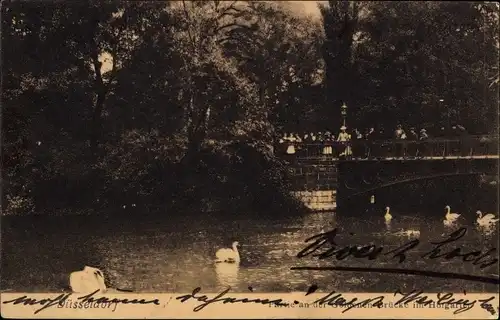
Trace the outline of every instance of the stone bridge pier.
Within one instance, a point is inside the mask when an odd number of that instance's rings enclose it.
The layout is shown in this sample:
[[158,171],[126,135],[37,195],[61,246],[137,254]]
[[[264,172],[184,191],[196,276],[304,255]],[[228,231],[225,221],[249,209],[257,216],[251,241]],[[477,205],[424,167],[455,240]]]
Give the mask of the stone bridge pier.
[[289,169],[289,179],[291,186],[292,193],[299,199],[309,208],[316,211],[325,211],[334,210],[336,206],[337,178],[338,171],[337,168],[337,159],[298,159],[290,162]]

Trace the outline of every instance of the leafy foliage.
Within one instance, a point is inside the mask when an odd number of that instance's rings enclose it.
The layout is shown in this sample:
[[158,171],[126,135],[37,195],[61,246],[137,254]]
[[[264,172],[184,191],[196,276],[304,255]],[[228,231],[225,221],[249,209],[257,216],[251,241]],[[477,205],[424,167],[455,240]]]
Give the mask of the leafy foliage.
[[[271,168],[281,165],[271,153],[272,124],[268,118],[269,109],[258,100],[258,85],[241,66],[237,55],[228,53],[227,46],[238,41],[228,39],[228,35],[236,29],[250,28],[255,35],[263,31],[245,24],[249,16],[256,16],[249,3],[236,4],[216,1],[157,3],[139,2],[87,1],[76,4],[50,5],[35,2],[29,3],[13,2],[3,6],[3,43],[10,43],[4,51],[5,71],[3,92],[5,128],[4,133],[5,198],[4,209],[11,213],[23,207],[40,211],[64,209],[75,212],[81,209],[112,210],[136,204],[142,210],[174,204],[199,203],[206,197],[214,203],[216,197],[227,199],[228,193],[215,194],[212,190],[234,190],[231,198],[236,206],[247,197],[250,205],[257,203],[255,194],[247,195],[248,189],[274,195],[273,201],[289,201],[281,173]],[[268,164],[252,169],[252,160]],[[251,170],[253,176],[240,176],[246,170]]]
[[[471,132],[482,133],[495,132],[497,127],[498,85],[494,83],[498,76],[498,5],[491,3],[459,2],[364,2],[330,1],[330,6],[322,8],[326,36],[325,45],[325,59],[327,67],[327,86],[332,94],[330,101],[337,109],[344,100],[349,106],[350,123],[354,126],[368,127],[374,125],[392,130],[397,122],[429,128],[462,124]],[[375,117],[380,123],[371,122]]]
[[396,122],[429,127],[460,123],[471,132],[495,131],[498,117],[498,7],[495,3],[423,2],[363,2],[331,1],[320,9],[322,21],[297,15],[286,2],[238,1],[120,2],[87,0],[76,3],[4,2],[2,8],[2,26],[3,206],[4,213],[72,211],[92,211],[107,212],[137,205],[135,210],[142,212],[171,205],[182,207],[201,204],[222,209],[275,207],[280,210],[294,205],[288,195],[284,164],[274,155],[272,145],[277,131],[337,130],[340,121],[340,106],[344,101],[349,107],[348,123],[357,126],[377,126],[392,128]]

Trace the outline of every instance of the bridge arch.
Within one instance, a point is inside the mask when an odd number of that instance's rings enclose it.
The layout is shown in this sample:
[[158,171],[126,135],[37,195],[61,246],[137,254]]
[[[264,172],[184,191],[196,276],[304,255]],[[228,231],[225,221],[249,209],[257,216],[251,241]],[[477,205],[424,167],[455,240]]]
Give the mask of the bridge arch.
[[[439,178],[449,177],[456,176],[472,176],[476,175],[478,176],[483,175],[486,173],[481,171],[475,172],[469,172],[447,173],[441,173],[429,175],[421,176],[416,176],[408,178],[403,179],[399,179],[383,183],[373,187],[361,190],[362,191],[355,192],[345,196],[346,199],[350,199],[368,193],[378,190],[397,185],[402,184],[425,180],[431,180]],[[345,181],[344,185],[346,189],[351,190],[355,190],[355,188],[350,188]]]
[[[447,160],[395,161],[374,162],[362,161],[347,161],[338,163],[337,188],[336,198],[337,210],[340,215],[354,207],[371,207],[369,200],[371,195],[375,195],[377,205],[383,202],[390,201],[401,208],[419,206],[432,207],[433,203],[444,197],[458,203],[472,202],[476,199],[482,201],[499,186],[488,186],[484,184],[485,189],[479,192],[476,187],[482,184],[480,180],[474,178],[482,176],[491,177],[494,181],[498,171],[498,159],[449,159]],[[441,179],[462,181],[458,184],[454,183],[450,186],[433,183],[429,184],[424,180],[437,181]],[[390,197],[398,197],[391,200]]]

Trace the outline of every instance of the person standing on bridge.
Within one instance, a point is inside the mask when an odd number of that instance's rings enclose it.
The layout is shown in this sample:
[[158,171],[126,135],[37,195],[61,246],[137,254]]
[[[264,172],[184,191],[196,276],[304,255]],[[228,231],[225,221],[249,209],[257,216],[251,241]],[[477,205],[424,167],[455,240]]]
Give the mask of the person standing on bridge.
[[293,133],[289,135],[288,142],[288,146],[286,152],[288,154],[295,154],[295,148],[294,144],[296,140],[296,139]]
[[315,143],[316,141],[316,137],[314,133],[312,131],[309,136],[310,140],[311,143]]
[[458,139],[459,135],[459,132],[457,127],[456,124],[452,124],[454,125],[451,128],[450,135],[449,148],[450,154],[448,155],[456,156],[459,154],[460,148],[460,144]]
[[416,134],[416,129],[413,127],[411,127],[408,135],[408,139],[410,142],[409,149],[408,147],[408,152],[409,156],[414,157],[416,157],[417,153],[417,142],[419,139],[417,132]]
[[345,157],[350,156],[351,152],[349,144],[351,136],[346,132],[347,127],[343,126],[340,129],[341,131],[337,139],[337,142],[339,142],[339,147],[338,149],[339,157]]
[[287,133],[283,133],[283,135],[279,140],[279,146],[278,148],[279,152],[286,152],[287,145],[288,141],[289,138]]
[[443,139],[446,139],[447,135],[447,132],[444,126],[442,126],[437,133],[436,136]]
[[370,158],[372,155],[373,140],[375,139],[375,134],[376,136],[375,130],[372,126],[370,129],[366,131],[365,138],[365,158]]
[[425,157],[427,153],[427,141],[429,138],[429,137],[426,130],[424,128],[420,130],[419,144],[419,148],[418,153],[420,157]]
[[322,132],[318,132],[316,142],[320,145],[316,148],[315,148],[318,156],[322,154],[324,154],[324,137]]
[[331,146],[332,140],[331,133],[328,131],[326,131],[324,137],[324,141],[323,154],[325,155],[329,155],[333,153],[332,150],[332,144]]
[[294,136],[296,142],[298,143],[302,143],[302,139],[299,134],[295,133]]
[[303,140],[302,139],[298,133],[294,133],[296,134],[293,134],[294,140],[295,152],[300,155],[303,151],[302,144]]
[[361,156],[361,155],[363,151],[363,136],[360,131],[356,128],[353,131],[352,139],[351,143],[352,147],[352,154],[354,158],[362,157]]
[[447,144],[448,132],[444,126],[442,126],[435,134],[434,136],[438,138],[436,150],[438,150],[443,157],[446,155],[447,149]]
[[384,128],[380,128],[378,132],[377,139],[381,140],[380,141],[377,146],[378,158],[383,158],[387,156],[389,152],[389,147],[388,149],[389,144],[388,140],[390,136],[390,134],[386,134]]
[[286,143],[284,142],[288,140],[288,136],[287,133],[284,133],[282,137],[280,138],[279,143]]
[[317,139],[318,142],[321,143],[324,141],[324,137],[322,132],[318,132]]
[[402,125],[400,124],[398,124],[396,129],[395,132],[395,139],[401,139],[401,138],[405,133],[403,129],[402,130]]
[[401,124],[398,124],[396,129],[395,132],[394,138],[396,139],[396,156],[399,157],[405,157],[406,155],[406,139],[407,137],[405,132],[403,129]]
[[471,156],[472,155],[472,151],[470,146],[469,135],[465,127],[459,124],[457,124],[457,129],[459,133],[460,137],[460,156],[463,157]]

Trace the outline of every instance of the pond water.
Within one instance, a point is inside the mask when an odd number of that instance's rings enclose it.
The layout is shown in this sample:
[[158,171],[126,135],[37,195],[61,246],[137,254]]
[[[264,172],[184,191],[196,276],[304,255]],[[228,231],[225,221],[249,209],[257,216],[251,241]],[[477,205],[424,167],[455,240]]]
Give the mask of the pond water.
[[[231,286],[233,292],[248,292],[248,286],[259,292],[278,292],[305,291],[312,284],[318,284],[320,293],[334,290],[348,292],[393,292],[397,289],[435,291],[497,292],[499,285],[453,279],[431,278],[413,275],[335,271],[323,271],[289,270],[294,266],[350,266],[404,268],[471,274],[498,278],[498,264],[482,269],[458,258],[447,261],[443,259],[429,260],[421,259],[416,256],[434,247],[428,241],[443,239],[442,234],[452,232],[444,228],[441,214],[416,214],[409,216],[399,216],[396,211],[389,232],[383,220],[383,214],[369,217],[337,217],[331,212],[305,214],[300,217],[268,218],[250,218],[218,217],[206,214],[192,215],[165,214],[166,218],[123,219],[98,217],[49,217],[37,216],[29,218],[2,217],[2,268],[1,291],[50,292],[68,291],[68,274],[87,265],[102,268],[110,287],[132,290],[136,292],[190,292],[198,285],[205,292],[215,292]],[[296,258],[296,254],[306,246],[306,238],[339,227],[340,233],[336,238],[339,245],[376,243],[388,250],[411,240],[408,236],[397,234],[402,230],[419,230],[421,243],[401,264],[389,257],[373,260],[349,258],[339,262],[331,258],[320,261],[313,257]],[[464,222],[475,217],[470,213],[461,225],[469,227],[466,236],[457,243],[449,244],[449,250],[461,246],[463,251],[496,248],[498,233],[487,235],[476,230],[471,221],[467,226]],[[236,240],[240,243],[241,265],[214,263],[215,250],[229,246]],[[493,255],[498,256],[498,250]]]

